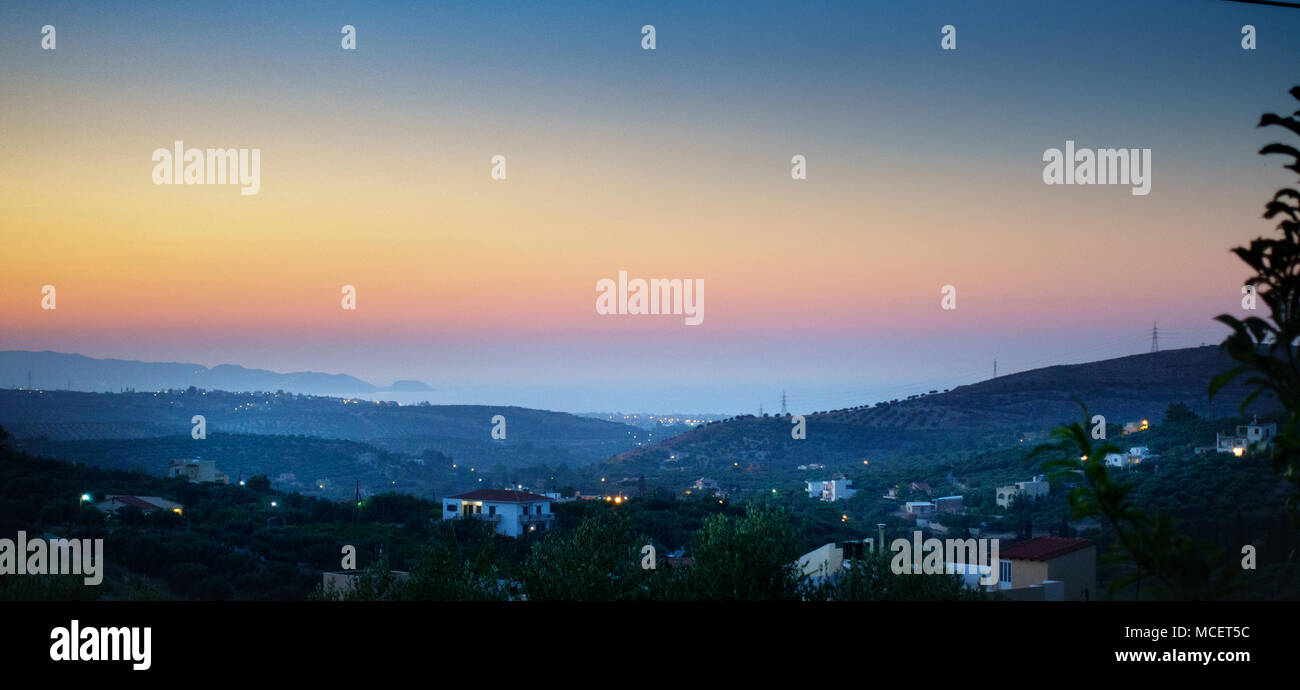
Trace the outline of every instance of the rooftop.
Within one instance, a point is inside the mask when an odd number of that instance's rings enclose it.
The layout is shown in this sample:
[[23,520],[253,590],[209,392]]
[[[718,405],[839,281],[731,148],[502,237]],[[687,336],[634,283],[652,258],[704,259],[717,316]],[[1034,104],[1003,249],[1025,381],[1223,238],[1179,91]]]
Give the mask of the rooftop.
[[1009,546],[1000,552],[1000,559],[1044,561],[1050,560],[1093,546],[1092,540],[1058,537],[1038,537]]
[[446,497],[450,499],[497,502],[502,503],[527,503],[543,501],[550,502],[554,499],[527,491],[492,489],[484,489]]

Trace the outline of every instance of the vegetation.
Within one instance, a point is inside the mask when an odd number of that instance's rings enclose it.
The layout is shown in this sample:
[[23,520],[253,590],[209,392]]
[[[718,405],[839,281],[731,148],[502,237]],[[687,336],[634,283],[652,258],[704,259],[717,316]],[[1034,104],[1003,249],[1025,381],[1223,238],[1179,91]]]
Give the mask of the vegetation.
[[[1216,318],[1233,329],[1221,346],[1239,365],[1214,379],[1210,389],[1213,394],[1238,377],[1248,375],[1246,382],[1254,389],[1241,403],[1241,411],[1261,396],[1272,396],[1289,412],[1271,448],[1273,467],[1295,486],[1286,504],[1294,511],[1300,499],[1300,366],[1296,356],[1296,342],[1300,335],[1300,191],[1294,188],[1282,188],[1265,204],[1264,219],[1280,218],[1281,238],[1257,238],[1247,246],[1232,250],[1256,273],[1244,285],[1269,307],[1269,319],[1252,316],[1241,320],[1226,314]],[[1300,173],[1300,150],[1284,143],[1274,143],[1261,148],[1260,155],[1282,154],[1291,156],[1294,162],[1283,167]],[[1300,123],[1297,119],[1293,116],[1283,117],[1270,113],[1263,114],[1258,126],[1281,126],[1300,136]],[[1289,90],[1292,96],[1300,101],[1300,85]]]

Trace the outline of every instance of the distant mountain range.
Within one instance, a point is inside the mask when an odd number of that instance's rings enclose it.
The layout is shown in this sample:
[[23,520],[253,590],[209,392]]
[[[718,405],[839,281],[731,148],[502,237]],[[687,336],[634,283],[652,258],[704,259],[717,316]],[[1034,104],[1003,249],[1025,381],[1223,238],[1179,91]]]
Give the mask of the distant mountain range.
[[195,388],[238,392],[261,391],[281,391],[317,395],[433,391],[431,387],[419,381],[402,380],[387,387],[380,387],[348,375],[313,372],[282,373],[227,364],[210,368],[191,363],[165,363],[115,359],[97,359],[81,355],[44,351],[2,351],[0,355],[0,388],[29,388],[94,392],[116,392],[125,389],[144,391]]

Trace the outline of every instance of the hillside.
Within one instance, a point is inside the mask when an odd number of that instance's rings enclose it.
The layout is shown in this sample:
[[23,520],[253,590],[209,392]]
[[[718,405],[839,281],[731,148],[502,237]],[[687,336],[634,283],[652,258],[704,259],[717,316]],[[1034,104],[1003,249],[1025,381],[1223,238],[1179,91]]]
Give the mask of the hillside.
[[[647,434],[627,425],[554,412],[512,407],[377,404],[353,399],[273,393],[247,394],[192,389],[142,393],[88,393],[59,391],[0,390],[0,424],[19,439],[42,438],[55,441],[190,437],[193,415],[205,416],[207,434],[304,436],[360,442],[412,456],[431,450],[449,455],[464,464],[489,467],[499,463],[509,467],[543,464],[589,464],[631,449]],[[492,418],[499,414],[506,418],[506,439],[491,439]],[[197,439],[191,454],[207,452]]]
[[235,391],[283,391],[305,394],[357,394],[387,391],[416,392],[433,390],[419,381],[399,381],[388,387],[380,387],[348,375],[311,372],[282,373],[227,364],[210,368],[194,363],[164,363],[114,359],[98,359],[80,355],[45,351],[2,351],[0,355],[0,386],[106,392],[135,389],[151,391],[191,387]]
[[[823,463],[829,466],[914,455],[948,456],[1005,447],[1041,438],[1053,427],[1082,419],[1081,402],[1088,406],[1090,414],[1103,414],[1110,426],[1145,419],[1158,424],[1170,403],[1183,403],[1204,418],[1236,417],[1245,388],[1238,382],[1210,400],[1207,393],[1210,380],[1233,365],[1217,348],[1207,346],[1131,356],[1083,364],[1056,366],[1003,376],[941,393],[806,415],[807,437],[801,441],[790,438],[791,422],[785,418],[744,416],[698,428],[674,438],[633,450],[609,461],[623,471],[656,475],[662,472],[705,472],[725,467],[788,471],[801,464]],[[1265,412],[1276,407],[1261,399],[1254,408]]]

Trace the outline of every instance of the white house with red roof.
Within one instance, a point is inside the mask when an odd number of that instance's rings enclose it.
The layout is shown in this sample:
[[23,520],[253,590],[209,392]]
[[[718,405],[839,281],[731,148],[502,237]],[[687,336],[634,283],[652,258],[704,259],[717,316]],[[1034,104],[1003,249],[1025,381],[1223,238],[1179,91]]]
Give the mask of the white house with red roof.
[[517,537],[524,533],[549,529],[555,517],[551,510],[552,498],[520,490],[484,489],[443,498],[442,520],[473,518],[486,520],[493,523],[496,532],[511,537]]

